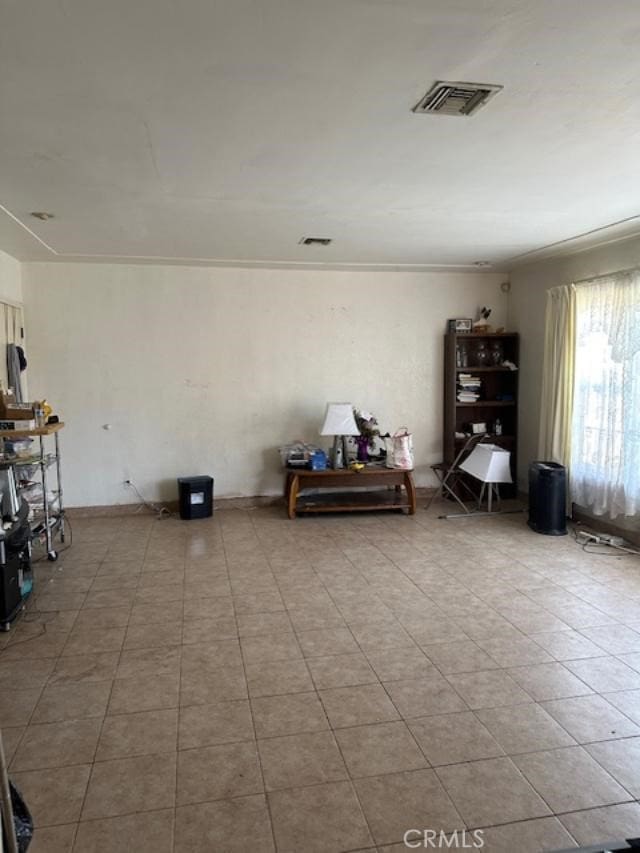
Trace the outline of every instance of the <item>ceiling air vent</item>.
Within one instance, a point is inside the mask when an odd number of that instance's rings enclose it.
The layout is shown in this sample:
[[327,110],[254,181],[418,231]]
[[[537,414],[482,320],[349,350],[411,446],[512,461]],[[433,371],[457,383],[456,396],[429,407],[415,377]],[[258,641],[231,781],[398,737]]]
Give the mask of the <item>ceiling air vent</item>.
[[309,246],[314,245],[328,246],[332,242],[332,238],[308,237],[303,237],[299,242],[300,244]]
[[504,87],[497,85],[457,82],[437,81],[434,85],[413,109],[412,111],[416,113],[463,116],[471,116]]

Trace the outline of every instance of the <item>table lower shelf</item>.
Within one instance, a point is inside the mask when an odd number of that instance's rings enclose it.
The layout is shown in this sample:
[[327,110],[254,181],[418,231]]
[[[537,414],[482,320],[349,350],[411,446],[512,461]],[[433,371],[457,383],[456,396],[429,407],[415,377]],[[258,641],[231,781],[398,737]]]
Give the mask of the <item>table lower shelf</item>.
[[410,515],[416,512],[416,493],[411,471],[372,466],[361,471],[353,471],[349,469],[320,471],[287,471],[285,486],[285,501],[289,518],[294,519],[297,513],[315,513],[390,510],[407,510]]
[[351,491],[306,495],[299,495],[295,508],[295,513],[347,512],[388,510],[411,510],[412,505],[406,494],[392,490],[379,490],[375,491],[357,492]]

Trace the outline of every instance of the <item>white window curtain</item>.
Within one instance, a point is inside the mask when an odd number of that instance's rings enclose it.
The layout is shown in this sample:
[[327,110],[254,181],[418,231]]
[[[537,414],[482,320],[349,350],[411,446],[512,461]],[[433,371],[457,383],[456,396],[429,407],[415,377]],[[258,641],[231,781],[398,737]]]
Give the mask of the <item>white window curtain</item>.
[[568,468],[571,460],[572,415],[575,348],[575,285],[561,285],[547,291],[545,322],[545,336],[538,453],[540,459],[559,463]]
[[576,287],[576,332],[570,476],[572,501],[587,508],[596,515],[608,515],[612,520],[621,515],[633,516],[640,513],[640,271],[613,274]]

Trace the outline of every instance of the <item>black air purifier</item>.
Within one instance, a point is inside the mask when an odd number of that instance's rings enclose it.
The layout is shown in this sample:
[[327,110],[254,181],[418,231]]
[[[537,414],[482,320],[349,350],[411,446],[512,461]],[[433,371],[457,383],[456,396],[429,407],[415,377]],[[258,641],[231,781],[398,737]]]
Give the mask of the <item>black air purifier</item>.
[[541,534],[558,536],[567,534],[566,517],[566,470],[564,466],[553,462],[535,461],[529,467],[529,517],[528,524],[534,531]]
[[213,513],[213,490],[214,480],[211,476],[178,477],[180,518],[184,520],[188,520],[211,517]]

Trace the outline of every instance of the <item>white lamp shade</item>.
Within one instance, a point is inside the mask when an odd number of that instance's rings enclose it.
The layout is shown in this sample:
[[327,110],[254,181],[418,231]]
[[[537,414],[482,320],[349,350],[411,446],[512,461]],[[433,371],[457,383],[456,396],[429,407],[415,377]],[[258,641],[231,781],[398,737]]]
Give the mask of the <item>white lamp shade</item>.
[[353,406],[349,403],[328,403],[324,422],[319,434],[323,436],[350,435],[360,435],[353,413]]
[[480,481],[487,483],[513,483],[510,468],[510,452],[494,444],[481,444],[476,445],[471,453],[460,465],[460,469],[468,473]]

